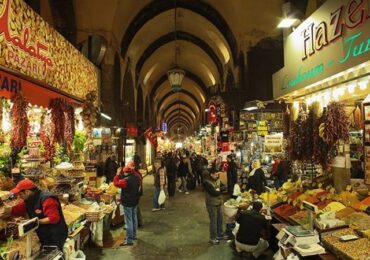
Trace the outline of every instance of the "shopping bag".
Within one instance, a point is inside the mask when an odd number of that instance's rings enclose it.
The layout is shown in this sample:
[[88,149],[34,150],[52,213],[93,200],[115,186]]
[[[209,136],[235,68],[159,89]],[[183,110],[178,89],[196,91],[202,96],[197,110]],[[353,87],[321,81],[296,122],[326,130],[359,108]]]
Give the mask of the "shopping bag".
[[158,199],[158,204],[160,205],[164,204],[165,200],[166,200],[166,196],[165,193],[163,189],[161,189]]
[[237,184],[235,184],[233,190],[233,196],[239,196],[241,193],[240,186]]

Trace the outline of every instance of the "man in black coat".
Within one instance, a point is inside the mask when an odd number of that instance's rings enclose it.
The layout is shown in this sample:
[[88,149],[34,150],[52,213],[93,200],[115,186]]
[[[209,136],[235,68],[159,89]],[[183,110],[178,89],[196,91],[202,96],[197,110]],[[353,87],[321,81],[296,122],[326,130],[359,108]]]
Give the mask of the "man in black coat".
[[237,215],[236,222],[240,225],[236,235],[235,242],[237,252],[247,252],[252,253],[255,258],[257,258],[269,247],[269,243],[265,240],[261,238],[262,231],[266,228],[267,224],[265,217],[261,214],[262,210],[262,203],[258,201],[252,202],[252,210],[243,211]]
[[236,163],[235,163],[232,155],[228,155],[227,158],[228,165],[227,172],[227,178],[228,194],[232,197],[235,184],[237,184],[238,177],[237,172],[237,167]]

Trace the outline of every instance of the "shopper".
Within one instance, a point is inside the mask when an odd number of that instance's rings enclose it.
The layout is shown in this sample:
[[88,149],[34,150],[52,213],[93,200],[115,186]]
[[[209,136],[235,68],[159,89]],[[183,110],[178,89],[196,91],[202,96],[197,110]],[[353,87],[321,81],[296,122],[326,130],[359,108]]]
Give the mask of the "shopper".
[[113,180],[113,179],[117,172],[118,167],[118,163],[116,161],[116,156],[114,155],[110,155],[105,162],[105,164],[104,168],[105,168],[104,172],[106,177],[106,181],[107,183],[111,183]]
[[232,155],[228,155],[227,158],[228,165],[227,172],[227,179],[228,193],[232,198],[235,184],[237,184],[238,177],[237,174],[237,166]]
[[[135,164],[132,160],[128,162],[127,167],[129,167],[134,174],[140,179],[140,190],[139,194],[141,198],[143,195],[143,177],[140,172],[141,171],[137,171],[133,168],[135,168]],[[137,208],[137,215],[138,227],[142,227],[143,225],[141,210],[140,205],[140,199]]]
[[207,159],[206,159],[199,154],[198,154],[195,159],[194,168],[197,180],[199,185],[201,185],[203,182],[203,177],[202,173],[206,165],[207,166],[208,164]]
[[27,213],[29,218],[33,218],[37,217],[39,220],[39,226],[36,232],[42,246],[56,246],[59,250],[63,251],[64,244],[68,236],[68,228],[66,224],[60,203],[56,195],[47,191],[43,191],[37,188],[35,184],[30,179],[26,179],[19,182],[15,188],[10,191],[11,193],[15,194],[24,201],[13,208],[9,207],[6,207],[4,212],[0,214],[0,218],[7,217],[10,215],[17,216],[21,216]]
[[269,243],[265,240],[261,238],[262,231],[266,228],[267,224],[265,217],[261,213],[262,207],[262,203],[258,201],[252,202],[252,210],[248,210],[240,212],[237,217],[236,221],[240,225],[237,233],[235,241],[236,249],[238,253],[245,252],[252,253],[255,258],[257,258],[269,247]]
[[136,151],[133,158],[135,166],[135,170],[138,171],[139,171],[139,169],[141,165],[142,161],[140,156],[138,155],[137,151]]
[[139,202],[141,182],[140,184],[140,178],[133,172],[131,167],[127,166],[118,172],[113,181],[115,186],[121,189],[121,202],[124,208],[124,212],[126,229],[126,238],[120,246],[132,246],[133,242],[136,238],[137,229],[138,225],[137,214],[137,207]]
[[154,188],[153,203],[153,207],[152,211],[155,212],[165,208],[164,204],[159,205],[158,200],[161,191],[163,190],[163,192],[166,185],[166,173],[165,168],[161,166],[161,161],[160,159],[156,159],[154,163]]
[[178,189],[179,192],[185,192],[186,195],[190,194],[189,193],[187,189],[187,184],[186,179],[189,173],[188,172],[188,168],[185,162],[186,162],[186,157],[184,157],[180,162],[178,168],[178,176],[180,179],[181,183]]
[[220,189],[221,183],[219,179],[219,174],[215,171],[211,171],[209,174],[209,178],[206,179],[203,184],[204,186],[206,207],[209,215],[210,221],[210,230],[209,228],[210,236],[210,243],[215,245],[219,244],[220,240],[223,239],[223,233],[222,228],[223,224],[222,205],[222,197]]
[[267,185],[264,171],[262,170],[260,161],[257,159],[255,159],[252,164],[252,170],[249,175],[248,178],[248,188],[254,190],[259,196],[264,190],[266,185]]
[[176,180],[177,166],[175,156],[175,155],[171,153],[169,154],[169,158],[167,161],[167,166],[166,164],[167,172],[167,183],[168,193],[169,197],[173,197],[175,195],[176,185]]

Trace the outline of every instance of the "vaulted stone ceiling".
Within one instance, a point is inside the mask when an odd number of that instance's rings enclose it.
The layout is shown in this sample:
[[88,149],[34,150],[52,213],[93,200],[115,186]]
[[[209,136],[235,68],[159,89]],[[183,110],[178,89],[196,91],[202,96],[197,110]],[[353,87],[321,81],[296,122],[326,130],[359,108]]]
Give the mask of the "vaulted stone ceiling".
[[[104,36],[107,40],[109,49],[105,59],[107,63],[112,62],[115,52],[121,54],[122,68],[129,66],[128,72],[133,75],[135,86],[141,85],[143,89],[144,100],[150,99],[152,115],[157,115],[156,121],[161,122],[166,119],[174,129],[181,125],[188,129],[189,133],[195,130],[204,115],[205,103],[209,94],[209,87],[216,84],[224,84],[229,71],[233,72],[234,79],[238,79],[238,57],[240,52],[244,52],[264,38],[278,35],[282,32],[275,28],[281,17],[281,10],[284,0],[156,0],[65,0],[73,3],[73,12],[75,17],[76,43],[84,41],[88,35],[95,34]],[[167,71],[175,65],[175,51],[177,51],[177,65],[187,72],[183,84],[183,90],[179,93],[172,93],[166,75]],[[43,7],[41,11],[43,17],[49,17],[47,8]],[[53,0],[41,0],[42,6],[47,6],[47,2]],[[176,31],[175,28],[175,6],[176,8]]]

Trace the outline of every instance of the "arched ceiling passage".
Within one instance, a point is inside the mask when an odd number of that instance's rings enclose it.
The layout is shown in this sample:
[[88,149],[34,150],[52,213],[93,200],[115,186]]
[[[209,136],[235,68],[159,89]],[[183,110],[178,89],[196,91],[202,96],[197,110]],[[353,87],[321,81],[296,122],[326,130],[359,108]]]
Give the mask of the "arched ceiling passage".
[[187,123],[189,127],[193,125],[187,118],[180,115],[176,115],[178,116],[173,117],[169,120],[168,121],[168,125],[170,125],[174,122],[181,120],[185,122],[187,122]]
[[162,113],[158,114],[161,118],[159,119],[161,119],[167,115],[167,111],[168,113],[171,111],[177,109],[182,108],[182,107],[192,114],[192,116],[195,120],[197,118],[196,114],[192,107],[188,104],[186,102],[180,101],[176,101],[168,105],[167,108],[162,111]]
[[175,93],[170,90],[170,91],[158,100],[157,111],[158,111],[161,106],[162,106],[163,102],[169,98],[170,96],[177,95],[181,93],[183,95],[189,96],[190,98],[194,100],[194,101],[198,106],[200,111],[202,109],[202,105],[201,105],[196,97],[190,92],[183,88],[179,91],[180,92]]
[[188,130],[189,129],[190,129],[193,127],[187,123],[188,122],[183,119],[179,118],[178,119],[174,119],[173,121],[169,123],[169,127],[170,129],[177,124],[182,124],[186,126]]
[[169,107],[170,107],[177,102],[179,102],[178,104],[181,102],[189,106],[194,113],[197,118],[200,113],[200,109],[202,108],[197,107],[196,103],[189,97],[181,93],[176,94],[178,95],[169,96],[171,97],[167,98],[159,109],[158,111],[160,112]]
[[187,125],[184,121],[180,120],[179,120],[175,122],[172,122],[170,126],[168,127],[171,129],[177,126],[181,125],[185,127],[187,132],[190,131],[191,127],[192,126]]
[[190,114],[185,110],[181,109],[179,113],[179,110],[175,110],[171,112],[165,117],[166,121],[166,122],[170,122],[171,120],[172,119],[177,116],[180,115],[187,118],[189,122],[190,123],[194,124],[195,123],[194,118],[192,118]]
[[[207,87],[206,86],[202,80],[196,75],[190,71],[186,70],[185,71],[185,75],[184,80],[190,79],[192,81],[204,92],[202,93],[208,93]],[[154,98],[154,97],[161,86],[163,84],[167,81],[168,83],[168,78],[167,73],[164,73],[153,86],[149,91],[151,97]]]
[[146,6],[142,9],[140,11],[131,22],[129,26],[125,31],[121,44],[121,52],[123,56],[127,53],[133,39],[139,30],[147,23],[157,16],[162,14],[162,13],[175,8],[175,2],[178,7],[189,10],[200,15],[205,18],[209,21],[222,33],[228,44],[231,50],[234,62],[236,61],[237,55],[237,43],[235,38],[232,32],[227,23],[223,17],[215,8],[208,4],[204,2],[197,0],[178,0],[174,1],[164,0],[157,0],[152,2]]
[[[196,97],[198,102],[201,104],[205,103],[206,99],[206,95],[198,85],[193,81],[186,77],[183,78],[181,90],[184,90],[191,93]],[[169,93],[174,93],[172,90],[168,80],[166,80],[161,84],[156,92],[156,94],[153,99],[155,100],[153,101],[158,101],[162,99],[163,97]]]
[[163,120],[168,120],[172,115],[177,114],[179,113],[179,111],[189,118],[190,121],[194,123],[196,122],[196,118],[192,111],[187,107],[183,106],[179,105],[181,106],[177,106],[170,109],[163,114],[162,117]]
[[162,46],[171,42],[175,41],[176,39],[182,41],[190,42],[195,45],[199,47],[210,57],[217,68],[219,75],[223,75],[223,65],[216,53],[213,51],[212,47],[210,47],[208,43],[204,41],[200,38],[187,32],[179,31],[175,32],[171,32],[165,35],[164,35],[157,39],[148,46],[140,57],[140,58],[136,65],[136,72],[138,76],[142,68],[147,59],[149,59],[152,54],[158,49]]
[[152,85],[165,73],[170,69],[175,66],[175,52],[176,44],[178,44],[177,65],[181,68],[191,71],[195,71],[206,85],[210,86],[220,82],[220,76],[216,66],[208,55],[199,47],[191,43],[183,41],[178,41],[176,42],[171,42],[162,46],[153,53],[146,61],[139,75],[139,80],[143,82],[145,86]]
[[180,122],[173,123],[170,127],[172,133],[172,129],[174,129],[174,134],[178,135],[175,133],[179,130],[176,129],[180,128],[182,133],[182,134],[186,134],[190,133],[191,130],[189,129],[192,129],[183,122],[179,121]]
[[[199,111],[195,104],[194,103],[190,98],[185,98],[185,96],[183,96],[179,99],[176,97],[166,100],[166,101],[159,110],[159,114],[165,115],[167,113],[164,113],[173,106],[177,107],[178,109],[179,105],[183,105],[187,107],[192,111],[195,116],[195,118],[198,118]],[[163,114],[161,113],[163,110]]]

